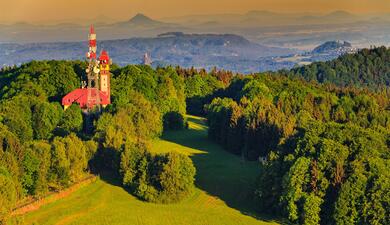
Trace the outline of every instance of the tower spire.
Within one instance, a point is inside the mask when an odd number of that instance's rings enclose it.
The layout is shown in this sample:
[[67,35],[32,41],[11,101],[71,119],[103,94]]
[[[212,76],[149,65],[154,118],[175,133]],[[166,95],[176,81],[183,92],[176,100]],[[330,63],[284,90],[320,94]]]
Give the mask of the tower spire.
[[90,32],[88,37],[89,43],[89,50],[87,54],[87,58],[90,59],[96,59],[97,46],[96,39],[96,35],[95,30],[93,25],[91,25],[90,28]]
[[87,113],[93,113],[95,110],[100,111],[102,105],[104,107],[111,103],[110,98],[110,68],[111,60],[109,57],[107,52],[102,50],[99,59],[97,56],[97,49],[96,34],[93,25],[91,25],[89,30],[88,41],[88,53],[87,51],[88,67],[86,68],[87,80],[87,84],[82,84],[82,87],[73,91],[65,96],[62,100],[62,105],[63,103],[65,109],[72,105],[74,102],[78,103],[83,110]]

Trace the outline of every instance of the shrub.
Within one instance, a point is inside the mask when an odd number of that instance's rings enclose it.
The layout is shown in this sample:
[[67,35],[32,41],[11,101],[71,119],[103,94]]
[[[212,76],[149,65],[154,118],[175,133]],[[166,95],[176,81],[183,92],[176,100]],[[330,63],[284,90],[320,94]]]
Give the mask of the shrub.
[[165,162],[161,164],[156,164],[159,166],[158,182],[161,187],[160,201],[165,202],[176,202],[183,198],[192,191],[194,184],[194,178],[196,171],[194,166],[190,158],[182,154],[174,153],[168,153],[162,157]]
[[184,128],[185,124],[185,120],[183,116],[178,112],[169,112],[164,115],[163,120],[164,126],[164,130],[179,130]]
[[194,167],[192,162],[187,156],[176,153],[168,153],[168,154],[152,156],[144,147],[134,146],[126,146],[121,156],[121,172],[123,185],[128,188],[135,195],[141,199],[151,202],[165,203],[178,202],[190,193],[194,186],[195,167]]

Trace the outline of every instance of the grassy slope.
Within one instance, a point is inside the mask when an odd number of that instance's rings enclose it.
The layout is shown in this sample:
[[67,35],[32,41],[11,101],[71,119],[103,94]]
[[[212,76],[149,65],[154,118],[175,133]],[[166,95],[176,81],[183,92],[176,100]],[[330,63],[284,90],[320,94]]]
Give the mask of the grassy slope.
[[163,140],[154,141],[152,148],[154,152],[178,151],[191,156],[197,169],[197,187],[193,195],[179,204],[167,205],[150,204],[138,200],[127,192],[113,181],[100,180],[81,189],[66,198],[47,205],[36,211],[25,215],[24,219],[27,224],[86,224],[90,225],[99,224],[117,224],[168,225],[172,224],[195,225],[221,224],[225,225],[254,224],[274,224],[274,222],[265,222],[253,213],[253,205],[248,195],[249,191],[248,187],[252,183],[257,171],[256,164],[244,162],[238,157],[226,153],[217,145],[207,139],[207,128],[200,118],[189,117],[190,129],[185,131],[171,132],[164,135]]

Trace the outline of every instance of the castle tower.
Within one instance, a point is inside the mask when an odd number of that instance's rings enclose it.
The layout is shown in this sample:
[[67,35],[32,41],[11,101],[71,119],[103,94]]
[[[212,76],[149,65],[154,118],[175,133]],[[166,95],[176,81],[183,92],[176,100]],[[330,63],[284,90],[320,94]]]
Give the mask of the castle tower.
[[[107,52],[103,50],[99,58],[100,70],[100,89],[102,93],[106,95],[108,100],[108,104],[110,104],[110,69],[111,61]],[[107,105],[103,105],[104,108]]]

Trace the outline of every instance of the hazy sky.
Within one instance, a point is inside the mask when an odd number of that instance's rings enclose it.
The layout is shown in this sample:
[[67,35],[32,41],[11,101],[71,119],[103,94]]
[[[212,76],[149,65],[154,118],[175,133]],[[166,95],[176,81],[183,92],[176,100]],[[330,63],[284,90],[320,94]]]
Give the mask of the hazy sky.
[[390,12],[390,0],[91,0],[0,0],[0,21],[14,22],[17,21],[25,21],[32,22],[58,20],[94,18],[101,15],[118,20],[128,19],[135,14],[139,12],[143,13],[153,18],[160,18],[192,14],[227,13],[243,13],[250,10],[268,10],[280,12],[327,12],[335,10],[346,10],[355,13],[377,13]]

